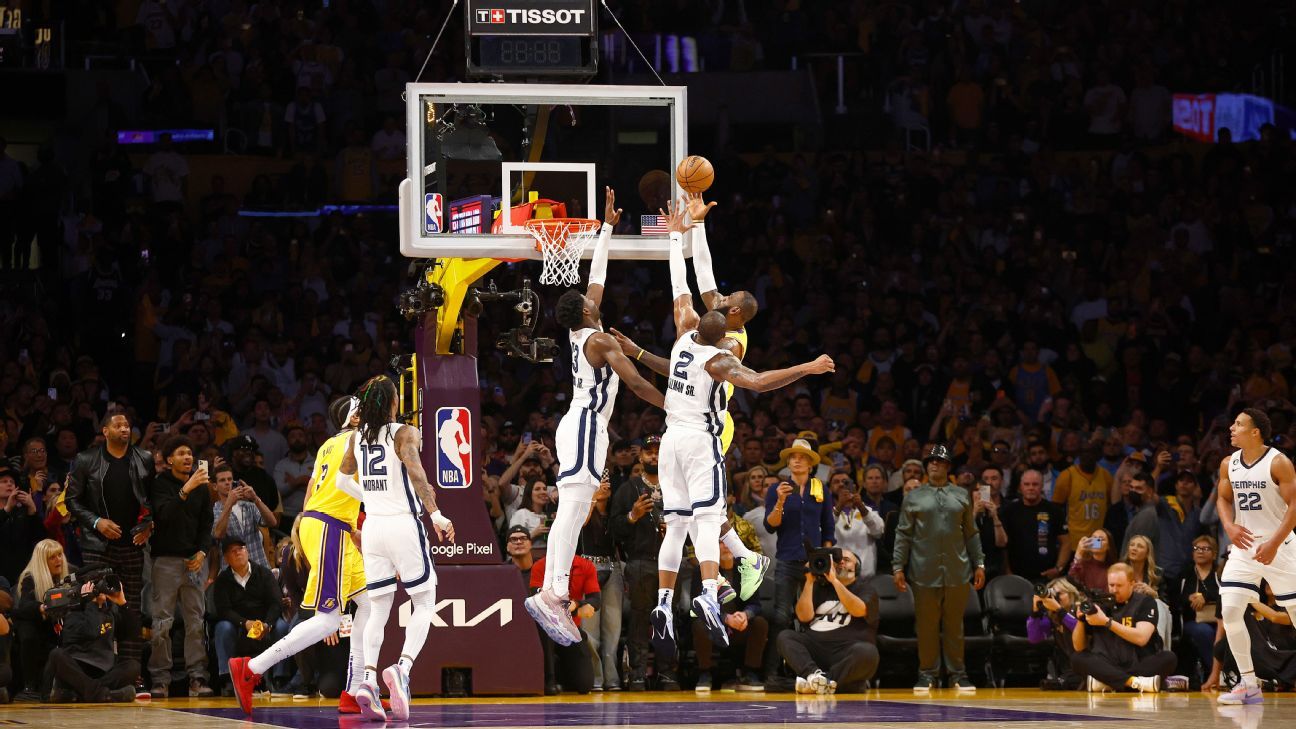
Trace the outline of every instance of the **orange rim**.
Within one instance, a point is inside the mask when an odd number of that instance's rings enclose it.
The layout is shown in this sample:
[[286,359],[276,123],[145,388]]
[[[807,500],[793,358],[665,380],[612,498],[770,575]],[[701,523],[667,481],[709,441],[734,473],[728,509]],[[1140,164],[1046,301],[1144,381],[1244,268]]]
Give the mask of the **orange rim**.
[[569,235],[573,233],[583,233],[587,234],[598,229],[601,225],[600,220],[579,218],[551,218],[547,219],[532,219],[525,222],[524,226],[536,239],[536,251],[542,251],[542,246],[560,247],[565,244]]

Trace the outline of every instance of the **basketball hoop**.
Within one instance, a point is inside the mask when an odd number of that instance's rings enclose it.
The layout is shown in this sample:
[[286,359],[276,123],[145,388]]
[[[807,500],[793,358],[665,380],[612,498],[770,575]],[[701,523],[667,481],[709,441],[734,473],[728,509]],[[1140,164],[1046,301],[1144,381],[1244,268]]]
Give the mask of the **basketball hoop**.
[[551,218],[547,219],[532,219],[525,222],[525,228],[536,239],[536,249],[542,253],[543,266],[539,281],[543,285],[574,286],[580,282],[579,269],[582,254],[591,241],[598,235],[601,225],[599,220],[576,218]]

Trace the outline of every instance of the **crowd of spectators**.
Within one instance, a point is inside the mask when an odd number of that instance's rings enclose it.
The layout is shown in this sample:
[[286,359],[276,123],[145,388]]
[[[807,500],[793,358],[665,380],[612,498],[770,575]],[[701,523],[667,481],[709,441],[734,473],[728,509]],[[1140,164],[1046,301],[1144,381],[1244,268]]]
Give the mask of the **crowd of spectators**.
[[[1296,274],[1289,268],[1296,217],[1296,149],[1271,127],[1258,142],[1192,147],[1169,139],[1168,89],[1211,90],[1236,84],[1277,29],[1200,3],[746,3],[715,0],[704,13],[656,13],[660,3],[621,3],[624,16],[670,32],[687,20],[728,39],[737,70],[779,66],[800,47],[862,51],[871,60],[855,91],[877,86],[897,132],[919,123],[933,130],[933,152],[905,154],[885,133],[862,145],[863,131],[821,151],[723,149],[708,153],[718,171],[710,234],[722,286],[756,295],[747,363],[762,370],[831,353],[838,371],[761,397],[738,390],[730,406],[738,426],[726,470],[733,525],[779,563],[772,614],[748,604],[727,612],[764,650],[729,656],[744,686],[775,674],[784,631],[802,620],[804,543],[781,539],[775,508],[819,508],[819,540],[845,546],[859,585],[893,572],[906,495],[930,478],[923,460],[937,444],[949,447],[949,480],[970,508],[987,581],[1010,573],[1041,584],[1103,591],[1114,563],[1129,564],[1135,591],[1157,602],[1183,672],[1209,686],[1221,680],[1210,658],[1213,567],[1228,547],[1214,508],[1214,472],[1229,449],[1227,424],[1243,405],[1271,414],[1273,447],[1296,453],[1296,409],[1289,400],[1296,342]],[[73,565],[125,564],[123,604],[96,608],[152,626],[151,642],[119,632],[121,663],[96,666],[101,683],[67,682],[97,696],[126,674],[149,669],[155,695],[166,695],[170,674],[197,696],[221,688],[212,655],[247,649],[299,620],[301,562],[276,543],[299,513],[315,450],[330,433],[326,404],[412,349],[413,328],[394,311],[405,263],[397,253],[394,218],[364,216],[285,220],[238,217],[239,209],[391,196],[389,181],[353,170],[403,156],[400,87],[417,73],[441,15],[415,3],[266,4],[142,1],[134,18],[84,16],[79,23],[134,44],[155,69],[134,119],[105,99],[92,118],[159,126],[196,122],[243,131],[249,153],[289,156],[291,172],[235,191],[217,177],[193,205],[186,154],[168,141],[137,157],[103,138],[71,158],[45,144],[31,169],[0,151],[0,418],[0,508],[0,577],[13,592],[13,664],[27,696],[49,695],[43,659],[59,641],[35,601]],[[654,600],[659,501],[653,440],[664,428],[661,413],[623,396],[611,424],[610,476],[579,552],[595,566],[600,587],[625,594],[583,617],[593,645],[591,688],[678,687],[681,665],[650,652],[644,616]],[[566,405],[565,368],[524,363],[484,349],[480,354],[485,503],[519,569],[532,569],[521,543],[539,551],[554,507],[554,428]],[[665,267],[612,262],[603,317],[647,349],[665,354],[673,338]],[[323,663],[304,662],[294,692],[338,684]],[[290,598],[269,607],[250,594],[273,568]],[[835,671],[802,646],[787,661],[804,673]],[[451,79],[458,63],[438,53],[422,78]],[[791,468],[788,449],[814,453],[811,469]],[[507,324],[487,314],[479,322],[483,342]],[[184,666],[167,666],[172,620]],[[496,271],[503,287],[531,271],[524,265]],[[205,648],[194,620],[213,624]],[[718,670],[699,650],[699,669]]]

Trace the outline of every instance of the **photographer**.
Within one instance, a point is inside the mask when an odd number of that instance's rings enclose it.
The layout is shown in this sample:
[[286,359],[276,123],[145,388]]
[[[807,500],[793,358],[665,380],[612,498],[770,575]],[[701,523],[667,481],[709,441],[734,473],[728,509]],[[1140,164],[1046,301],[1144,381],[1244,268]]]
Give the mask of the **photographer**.
[[114,645],[117,634],[136,635],[139,630],[130,611],[125,609],[126,600],[120,580],[111,575],[100,578],[99,583],[87,582],[81,586],[82,601],[62,619],[61,646],[51,651],[48,658],[57,685],[50,698],[55,704],[76,700],[86,702],[133,702],[136,694],[134,684],[140,673],[139,661],[117,656]]
[[[796,693],[833,693],[840,687],[841,692],[858,692],[864,690],[863,684],[875,674],[879,660],[876,644],[879,604],[878,596],[865,580],[858,579],[859,558],[848,550],[841,550],[840,560],[821,572],[811,563],[796,603],[796,618],[809,629],[800,633],[786,629],[777,636],[778,652],[797,674]],[[820,666],[828,666],[827,673]]]
[[1031,643],[1042,643],[1051,638],[1054,643],[1054,652],[1050,660],[1051,668],[1048,678],[1041,682],[1041,688],[1047,690],[1076,690],[1083,682],[1073,671],[1071,658],[1075,651],[1071,636],[1079,620],[1074,612],[1083,600],[1081,592],[1067,578],[1057,578],[1048,583],[1043,589],[1037,588],[1037,593],[1033,598],[1032,614],[1027,621],[1027,635]]
[[45,612],[42,600],[47,591],[67,578],[71,570],[66,561],[63,548],[54,540],[47,539],[39,542],[31,553],[31,558],[18,580],[18,602],[13,616],[25,689],[19,699],[37,700],[50,692],[45,673],[47,658],[51,650],[58,645],[58,634],[55,620]]
[[154,479],[151,495],[158,527],[152,538],[152,651],[149,664],[153,698],[168,698],[172,664],[171,630],[178,602],[184,627],[184,656],[191,698],[211,696],[213,692],[208,684],[207,657],[204,643],[206,574],[203,568],[212,540],[213,515],[206,464],[196,468],[190,443],[185,436],[173,436],[163,446],[162,455],[168,468]]
[[1104,607],[1096,602],[1083,602],[1076,614],[1078,621],[1072,635],[1072,643],[1076,652],[1072,658],[1072,664],[1077,674],[1088,678],[1089,691],[1109,690],[1159,693],[1162,680],[1174,671],[1178,660],[1173,653],[1163,649],[1162,639],[1157,632],[1158,610],[1155,598],[1136,593],[1133,569],[1125,563],[1115,563],[1108,569],[1108,588],[1113,602]]

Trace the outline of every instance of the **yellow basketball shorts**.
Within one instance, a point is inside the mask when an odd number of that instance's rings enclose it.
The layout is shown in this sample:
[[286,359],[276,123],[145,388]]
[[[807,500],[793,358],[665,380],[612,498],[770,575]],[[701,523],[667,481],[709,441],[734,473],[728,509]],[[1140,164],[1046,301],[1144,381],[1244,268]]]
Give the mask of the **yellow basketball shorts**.
[[365,590],[366,579],[362,557],[351,538],[350,527],[346,522],[318,512],[308,511],[300,515],[303,520],[299,532],[303,552],[311,564],[301,608],[327,613],[343,608],[348,600],[356,594]]

